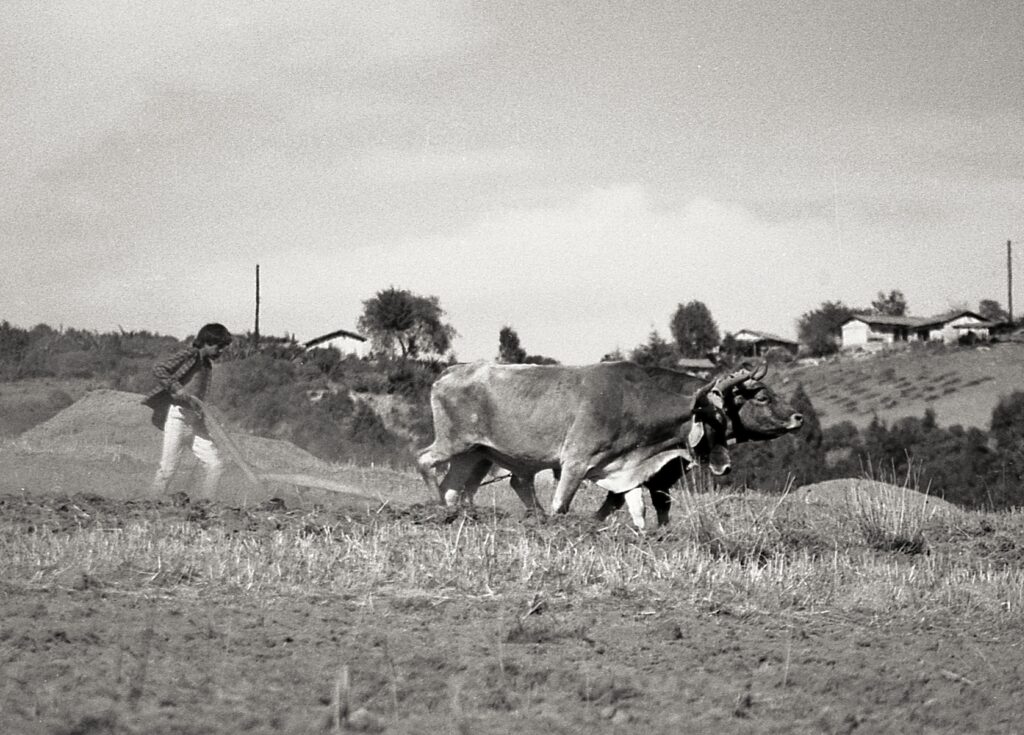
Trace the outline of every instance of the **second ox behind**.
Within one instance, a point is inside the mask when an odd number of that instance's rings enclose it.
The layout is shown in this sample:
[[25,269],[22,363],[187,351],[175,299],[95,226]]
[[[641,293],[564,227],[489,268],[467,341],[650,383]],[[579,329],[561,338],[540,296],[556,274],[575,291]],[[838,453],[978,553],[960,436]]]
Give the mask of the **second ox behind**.
[[[578,367],[494,364],[482,362],[452,366],[438,379],[430,393],[436,440],[419,454],[418,463],[425,481],[448,506],[472,495],[494,464],[513,472],[512,485],[527,507],[539,507],[533,488],[533,475],[548,468],[559,476],[551,508],[553,514],[566,512],[580,483],[586,478],[611,491],[603,509],[616,506],[615,494],[624,493],[634,519],[642,526],[642,503],[637,488],[651,478],[673,484],[680,471],[665,466],[677,459],[689,464],[694,458],[695,433],[700,439],[700,452],[718,473],[729,470],[726,442],[765,439],[799,428],[803,420],[759,381],[765,370],[745,371],[708,383],[676,371],[641,366],[628,362],[612,362]],[[667,505],[659,511],[659,521],[667,520]]]

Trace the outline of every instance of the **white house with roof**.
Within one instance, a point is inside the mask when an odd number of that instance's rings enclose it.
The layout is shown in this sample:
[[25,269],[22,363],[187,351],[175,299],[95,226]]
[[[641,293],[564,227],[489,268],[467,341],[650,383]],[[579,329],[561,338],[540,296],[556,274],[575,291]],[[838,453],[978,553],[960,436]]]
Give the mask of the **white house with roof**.
[[993,324],[974,312],[965,310],[946,313],[930,317],[871,315],[853,315],[842,324],[842,349],[883,347],[887,345],[902,342],[931,341],[956,342],[960,337],[969,333],[980,339],[989,339],[989,330]]

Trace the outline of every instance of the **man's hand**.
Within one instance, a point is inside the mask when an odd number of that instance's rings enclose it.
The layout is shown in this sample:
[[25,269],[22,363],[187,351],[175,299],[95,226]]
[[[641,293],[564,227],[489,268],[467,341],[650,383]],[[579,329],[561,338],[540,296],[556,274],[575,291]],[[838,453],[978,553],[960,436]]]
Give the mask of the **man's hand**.
[[188,393],[180,393],[175,396],[176,400],[180,402],[187,407],[201,416],[203,413],[203,406],[200,400]]

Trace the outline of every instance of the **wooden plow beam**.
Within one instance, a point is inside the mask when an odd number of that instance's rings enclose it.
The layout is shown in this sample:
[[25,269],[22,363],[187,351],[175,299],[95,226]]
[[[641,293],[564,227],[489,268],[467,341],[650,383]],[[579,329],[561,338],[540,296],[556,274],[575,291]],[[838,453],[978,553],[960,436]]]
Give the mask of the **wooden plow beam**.
[[246,461],[239,448],[223,427],[223,421],[218,412],[213,406],[196,399],[197,404],[201,406],[203,419],[215,445],[226,450],[228,454],[244,473],[249,482],[257,488],[265,489],[265,482],[278,482],[300,486],[320,489],[375,499],[378,497],[339,482],[303,473],[275,473],[259,472]]

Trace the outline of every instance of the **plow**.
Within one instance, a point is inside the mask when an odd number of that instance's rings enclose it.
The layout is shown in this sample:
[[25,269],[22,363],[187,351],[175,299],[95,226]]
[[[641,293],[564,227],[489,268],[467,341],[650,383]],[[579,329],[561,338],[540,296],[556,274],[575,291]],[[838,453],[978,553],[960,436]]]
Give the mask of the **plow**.
[[210,404],[194,399],[195,403],[201,408],[201,413],[210,436],[216,446],[226,451],[228,455],[244,474],[251,485],[260,489],[266,489],[267,483],[282,483],[302,487],[319,489],[370,498],[377,497],[346,484],[341,483],[325,478],[303,473],[286,473],[268,472],[249,463],[235,442],[224,428],[224,421],[218,410]]

